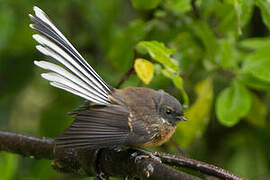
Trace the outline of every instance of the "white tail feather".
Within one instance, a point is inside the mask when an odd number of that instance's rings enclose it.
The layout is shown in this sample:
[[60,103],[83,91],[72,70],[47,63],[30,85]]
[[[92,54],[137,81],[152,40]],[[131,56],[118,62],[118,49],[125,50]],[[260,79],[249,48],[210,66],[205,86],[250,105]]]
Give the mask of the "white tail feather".
[[[90,85],[93,84],[92,87],[96,89],[97,91],[103,95],[103,96],[108,97],[106,93],[100,89],[102,89],[102,87],[89,73],[85,71],[85,69],[80,66],[76,61],[63,50],[60,48],[54,43],[50,41],[46,38],[40,35],[36,34],[34,34],[33,37],[36,41],[43,45],[44,45],[49,48],[45,48],[42,46],[36,46],[36,47],[39,51],[45,55],[49,56],[53,58],[62,64],[78,76],[80,77]],[[94,83],[94,84],[92,83],[93,81]],[[91,81],[88,80],[90,79]]]
[[[36,17],[40,18],[41,20],[47,24],[51,28],[55,31],[57,35],[61,37],[69,46],[76,54],[76,55],[80,57],[80,58],[83,62],[84,67],[85,67],[93,73],[94,74],[92,74],[95,78],[100,79],[99,75],[95,72],[93,68],[88,64],[80,54],[73,46],[68,40],[58,29],[51,21],[47,15],[41,9],[36,6],[34,6],[33,9],[35,12]],[[98,81],[109,91],[111,91],[111,90],[102,80]]]
[[73,94],[81,97],[87,100],[92,101],[92,99],[91,99],[85,95],[69,87],[59,83],[55,82],[50,82],[50,85],[54,86],[54,87],[62,89],[69,92]]
[[85,95],[83,96],[88,97],[87,99],[93,102],[100,104],[108,104],[107,102],[101,99],[97,100],[97,97],[91,94],[86,90],[79,86],[73,82],[56,73],[52,72],[48,72],[50,73],[42,73],[41,76],[45,79],[51,82],[55,82],[63,85],[67,87],[69,87],[79,93]]
[[110,102],[108,98],[110,93],[112,92],[112,88],[104,82],[88,63],[84,59],[72,45],[65,37],[56,27],[49,18],[42,10],[35,6],[34,6],[35,16],[30,15],[30,17],[35,24],[30,24],[30,27],[40,33],[42,35],[36,34],[32,37],[41,45],[35,46],[39,51],[45,55],[53,58],[65,67],[66,69],[63,68],[58,65],[49,62],[43,61],[35,61],[34,63],[38,66],[44,69],[48,70],[52,72],[42,74],[42,77],[50,81],[50,84],[55,87],[65,90],[88,100],[94,102],[98,104],[109,104]]
[[36,17],[40,18],[43,22],[47,23],[59,36],[68,43],[68,45],[74,49],[75,49],[72,45],[66,38],[56,27],[51,21],[47,15],[39,8],[36,6],[34,6],[33,9],[35,12]]
[[96,99],[102,102],[103,104],[105,100],[106,102],[106,99],[105,99],[98,94],[92,89],[83,81],[78,78],[66,70],[59,66],[55,64],[49,62],[43,61],[34,61],[34,64],[44,69],[52,71],[64,77],[70,81],[71,81],[79,86],[80,86],[85,89],[92,93],[92,94],[96,95]]

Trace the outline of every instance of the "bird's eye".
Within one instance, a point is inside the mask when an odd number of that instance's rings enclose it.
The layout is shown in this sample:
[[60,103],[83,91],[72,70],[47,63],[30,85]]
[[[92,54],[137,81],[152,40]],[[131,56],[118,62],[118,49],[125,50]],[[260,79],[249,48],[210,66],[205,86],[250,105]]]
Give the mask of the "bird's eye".
[[166,109],[166,111],[165,111],[167,115],[168,115],[172,114],[172,110],[170,109]]

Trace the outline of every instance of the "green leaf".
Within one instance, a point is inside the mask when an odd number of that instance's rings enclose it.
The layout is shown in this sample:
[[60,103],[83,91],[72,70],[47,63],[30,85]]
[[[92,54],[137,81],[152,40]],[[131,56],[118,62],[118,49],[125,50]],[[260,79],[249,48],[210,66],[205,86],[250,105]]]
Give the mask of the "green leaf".
[[233,3],[236,16],[237,24],[237,26],[238,34],[242,35],[241,27],[247,23],[250,18],[252,13],[253,1],[254,0],[234,0]]
[[207,77],[209,78],[203,80],[196,84],[195,89],[195,93],[196,91],[197,98],[195,102],[190,108],[186,110],[185,115],[185,116],[188,120],[186,123],[184,122],[179,125],[176,130],[174,138],[179,144],[182,147],[186,147],[191,144],[192,141],[202,136],[206,128],[208,123],[213,101],[213,94],[214,96],[213,87],[213,82],[211,77]]
[[[214,30],[221,36],[223,36],[227,34],[231,34],[231,33],[236,37],[241,34],[241,28],[242,28],[248,23],[251,18],[254,5],[253,0],[227,0],[223,2],[219,1],[215,1],[215,3],[212,14],[209,15],[214,15],[214,16],[217,22],[217,26]],[[208,4],[204,5],[208,7]]]
[[184,13],[190,11],[192,9],[191,5],[191,1],[189,0],[166,0],[164,4],[166,9],[167,9],[171,11],[176,14]]
[[239,11],[241,23],[240,21],[241,28],[242,27],[248,23],[251,18],[254,5],[254,0],[238,0],[239,6],[240,4]]
[[216,54],[218,54],[215,59],[216,59],[216,62],[222,66],[222,68],[230,70],[233,70],[237,68],[238,66],[237,61],[237,52],[235,46],[235,41],[233,37],[229,37],[231,38],[221,39],[218,41],[219,45],[219,52]]
[[262,102],[262,100],[257,97],[257,96],[253,94],[252,97],[252,104],[249,112],[246,117],[247,121],[256,126],[263,127],[266,123],[266,117],[267,109],[266,105]]
[[250,54],[244,62],[242,70],[245,73],[249,73],[258,78],[264,81],[270,81],[270,52],[269,50],[270,46],[267,46],[258,50],[254,53]]
[[184,101],[184,105],[187,106],[189,105],[189,99],[187,93],[185,92],[183,84],[183,80],[181,76],[173,74],[172,72],[167,69],[163,69],[162,71],[163,75],[164,75],[172,80],[174,84],[180,91],[183,97]]
[[242,84],[238,82],[234,82],[232,86],[225,89],[218,95],[216,103],[216,113],[219,120],[223,125],[228,126],[232,126],[236,124],[242,117],[246,116],[249,111],[251,104],[251,98],[250,93]]
[[219,3],[215,6],[215,10],[214,12],[216,15],[219,21],[218,26],[217,24],[217,29],[221,34],[225,34],[233,32],[233,33],[239,31],[239,25],[240,21],[239,16],[238,18],[236,12],[235,8],[236,9],[233,3],[234,2],[230,2],[226,1],[223,3]]
[[256,50],[259,49],[263,48],[267,46],[270,47],[270,37],[266,37],[262,38],[252,38],[246,39],[240,42],[240,45],[244,47]]
[[151,81],[153,77],[154,73],[154,67],[153,63],[147,60],[141,58],[137,58],[139,59],[136,59],[134,64],[134,68],[138,76],[145,84],[149,84]]
[[[163,10],[157,10],[154,12],[154,16],[157,18],[165,18],[167,16],[167,12]],[[151,23],[151,22],[150,21],[150,23]]]
[[139,10],[148,10],[156,8],[159,4],[160,4],[161,0],[131,0],[133,7]]
[[239,73],[237,76],[238,81],[239,81],[248,86],[255,89],[262,90],[270,91],[270,82],[268,81],[264,81],[256,77],[249,73]]
[[201,0],[200,7],[200,15],[205,19],[206,19],[212,14],[214,10],[217,5],[217,3],[221,3],[219,1],[213,0],[203,0],[202,2]]
[[175,49],[171,49],[166,47],[165,46],[163,43],[155,41],[140,41],[137,46],[137,50],[141,53],[146,54],[144,53],[149,53],[152,58],[157,61],[163,65],[167,68],[171,69],[173,72],[177,74],[178,72],[178,63],[169,56],[175,52]]
[[1,173],[1,177],[0,179],[7,180],[12,180],[18,166],[18,156],[15,155],[10,153],[0,153],[0,165]]
[[181,71],[183,71],[183,72],[190,68],[195,67],[197,67],[197,64],[201,62],[199,61],[203,56],[204,52],[200,45],[198,44],[197,40],[192,33],[188,32],[181,32],[176,36],[171,44],[175,47],[177,47],[177,50],[175,54],[175,58],[178,59],[179,59]]
[[126,71],[132,66],[133,58],[133,48],[138,42],[140,40],[144,38],[148,31],[146,24],[143,21],[139,20],[134,20],[130,22],[126,28],[122,29],[113,36],[112,45],[109,47],[108,58],[114,67],[115,68],[120,72]]
[[268,28],[270,28],[270,2],[266,0],[255,0],[255,4],[259,7],[262,15],[263,21]]
[[217,50],[218,44],[216,39],[211,29],[208,24],[207,24],[204,22],[198,21],[191,25],[191,28],[196,36],[202,41],[202,45],[203,44],[207,54],[206,58],[207,57],[210,61],[214,61]]

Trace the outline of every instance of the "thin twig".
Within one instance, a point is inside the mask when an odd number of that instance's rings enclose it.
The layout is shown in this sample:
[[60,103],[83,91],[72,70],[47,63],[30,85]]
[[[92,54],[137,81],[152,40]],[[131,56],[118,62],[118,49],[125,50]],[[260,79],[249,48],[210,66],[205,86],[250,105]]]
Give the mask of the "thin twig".
[[179,154],[183,156],[186,156],[186,154],[181,148],[177,142],[172,138],[171,137],[170,141],[176,149]]
[[213,176],[218,177],[223,179],[234,180],[246,180],[246,179],[235,175],[228,171],[224,169],[218,167],[211,164],[209,164],[195,160],[182,156],[171,155],[166,153],[158,152],[153,152],[146,150],[142,149],[138,149],[139,151],[144,153],[147,154],[151,154],[161,159],[162,163],[169,164],[167,165],[178,167],[182,167],[186,168],[200,171],[202,173]]
[[135,73],[134,66],[135,60],[136,60],[138,55],[135,48],[133,48],[133,54],[134,52],[132,64],[130,68],[122,77],[119,82],[116,86],[115,88],[117,88],[117,89],[121,87],[122,84],[126,81],[127,81],[130,76],[131,75]]
[[226,170],[218,167],[211,164],[209,164],[195,160],[182,156],[178,156],[170,155],[163,153],[157,152],[154,154],[161,158],[162,162],[173,166],[184,167],[189,168],[195,170],[199,170],[199,171],[209,175],[225,179],[232,180],[244,180],[246,179],[238,176],[237,176]]
[[131,76],[130,75],[134,73],[134,69],[132,64],[132,67],[124,74],[119,82],[116,86],[117,89],[120,88],[123,83],[127,80],[129,80],[127,79]]
[[200,18],[199,10],[197,6],[196,5],[196,0],[192,0],[191,3],[194,17],[198,19]]

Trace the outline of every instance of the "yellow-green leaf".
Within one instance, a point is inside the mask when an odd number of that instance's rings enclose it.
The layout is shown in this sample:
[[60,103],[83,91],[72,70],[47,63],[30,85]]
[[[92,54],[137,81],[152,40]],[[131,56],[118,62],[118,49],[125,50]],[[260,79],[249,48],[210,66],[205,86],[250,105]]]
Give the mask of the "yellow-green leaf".
[[207,79],[203,80],[196,85],[195,89],[196,95],[197,93],[197,98],[194,104],[185,112],[185,117],[189,120],[186,122],[180,122],[176,130],[174,137],[181,147],[185,147],[189,145],[192,141],[198,138],[202,135],[205,130],[208,123],[213,100],[213,86],[212,79],[213,78],[209,77]]
[[150,83],[153,77],[154,71],[154,66],[150,61],[140,58],[139,58],[135,60],[134,68],[138,76],[143,82],[143,83],[148,84]]
[[160,63],[167,68],[168,68],[175,73],[178,73],[178,62],[176,61],[172,58],[169,56],[172,54],[177,50],[175,49],[167,48],[163,43],[156,41],[142,41],[137,44],[137,51],[144,54],[147,53],[155,60]]

